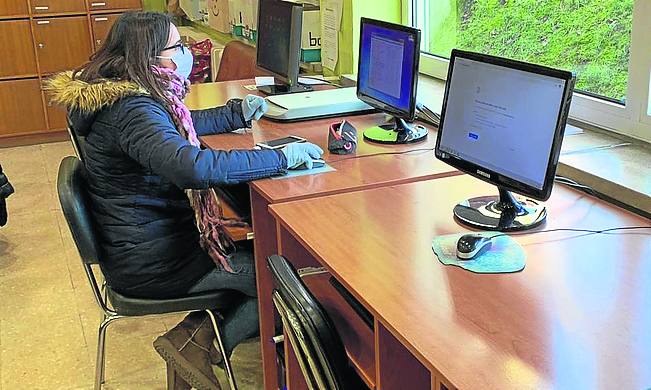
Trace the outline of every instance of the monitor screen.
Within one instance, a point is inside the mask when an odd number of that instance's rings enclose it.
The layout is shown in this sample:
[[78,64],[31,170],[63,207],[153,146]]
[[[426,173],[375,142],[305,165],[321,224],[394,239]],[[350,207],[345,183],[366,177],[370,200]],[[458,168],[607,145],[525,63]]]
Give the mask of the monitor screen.
[[[437,156],[461,161],[463,169],[484,179],[528,195],[542,197],[541,193],[552,191],[544,189],[549,181],[550,165],[556,166],[573,85],[571,73],[498,58],[457,51],[451,60],[437,147]],[[534,189],[527,193],[526,188]]]
[[290,65],[290,58],[295,58],[290,53],[292,44],[293,8],[301,6],[280,0],[261,0],[259,6],[259,16],[257,38],[257,65],[271,72],[283,77],[288,77]]
[[358,78],[358,95],[360,99],[380,109],[399,116],[411,119],[414,113],[420,41],[420,31],[412,28],[363,18],[361,26]]

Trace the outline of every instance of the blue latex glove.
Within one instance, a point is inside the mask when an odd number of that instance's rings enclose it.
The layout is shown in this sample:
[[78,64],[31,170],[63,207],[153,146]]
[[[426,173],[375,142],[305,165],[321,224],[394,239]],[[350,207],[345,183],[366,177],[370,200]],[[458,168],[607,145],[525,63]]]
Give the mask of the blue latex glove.
[[268,109],[268,105],[265,99],[261,97],[254,95],[247,95],[242,101],[242,111],[245,121],[250,121],[253,119],[258,120],[266,113]]
[[319,146],[311,143],[291,143],[280,150],[286,155],[289,169],[295,168],[305,163],[307,169],[312,169],[313,165],[313,159],[319,159],[324,152]]

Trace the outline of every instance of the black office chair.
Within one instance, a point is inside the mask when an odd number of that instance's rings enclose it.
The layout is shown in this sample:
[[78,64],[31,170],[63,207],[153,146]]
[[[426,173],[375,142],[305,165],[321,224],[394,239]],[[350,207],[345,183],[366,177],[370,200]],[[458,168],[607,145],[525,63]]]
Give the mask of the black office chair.
[[75,152],[78,158],[83,161],[85,157],[82,148],[82,144],[85,143],[85,137],[79,136],[75,129],[69,116],[66,117],[67,123],[67,129]]
[[[100,252],[96,235],[90,214],[84,183],[85,170],[80,160],[71,155],[62,160],[58,171],[57,189],[62,209],[76,245],[97,304],[103,312],[103,319],[99,326],[95,381],[95,390],[99,390],[104,382],[105,352],[105,336],[108,325],[117,319],[162,314],[168,314],[202,310],[207,312],[211,320],[222,355],[225,370],[231,389],[237,389],[230,361],[226,353],[216,317],[212,312],[233,307],[242,299],[241,294],[234,291],[214,291],[171,299],[160,300],[132,298],[117,293],[104,283],[100,287],[92,266],[99,264]],[[172,383],[174,375],[172,369],[168,366],[168,386]]]
[[352,390],[368,388],[350,365],[342,342],[332,322],[325,311],[306,287],[298,273],[284,257],[273,254],[267,260],[275,287],[272,298],[275,306],[280,315],[285,333],[290,342],[309,389],[320,390]]

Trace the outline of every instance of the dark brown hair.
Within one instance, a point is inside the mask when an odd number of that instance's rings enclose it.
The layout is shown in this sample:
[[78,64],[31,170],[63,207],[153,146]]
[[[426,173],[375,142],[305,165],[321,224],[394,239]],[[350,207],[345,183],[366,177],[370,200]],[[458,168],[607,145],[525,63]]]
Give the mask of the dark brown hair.
[[138,84],[150,93],[153,98],[161,102],[166,102],[164,91],[151,69],[158,61],[156,57],[167,45],[170,31],[171,19],[168,15],[154,12],[128,12],[121,15],[115,22],[102,46],[90,57],[90,61],[74,71],[73,77],[89,83],[98,82],[104,79],[132,81]]

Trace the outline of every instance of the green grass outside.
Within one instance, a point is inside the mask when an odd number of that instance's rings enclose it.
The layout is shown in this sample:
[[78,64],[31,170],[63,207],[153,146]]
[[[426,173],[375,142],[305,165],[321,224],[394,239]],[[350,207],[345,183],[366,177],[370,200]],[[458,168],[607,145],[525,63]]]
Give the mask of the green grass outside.
[[492,54],[574,71],[577,73],[577,88],[619,100],[625,100],[627,87],[630,39],[632,19],[633,0],[430,0],[430,52],[447,57],[453,47]]

